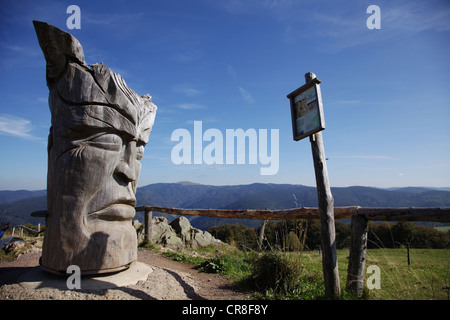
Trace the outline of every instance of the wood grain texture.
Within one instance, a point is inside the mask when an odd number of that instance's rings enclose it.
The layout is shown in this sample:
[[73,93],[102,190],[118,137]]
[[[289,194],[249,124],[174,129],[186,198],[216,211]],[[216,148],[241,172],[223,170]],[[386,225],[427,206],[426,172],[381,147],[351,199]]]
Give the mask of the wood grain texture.
[[135,194],[141,166],[140,162],[154,122],[157,107],[153,104],[149,95],[140,96],[128,87],[122,77],[108,68],[103,63],[90,65],[85,62],[82,45],[72,35],[46,23],[34,21],[35,30],[46,61],[46,78],[49,91],[49,105],[51,113],[51,124],[48,148],[47,202],[46,229],[41,264],[45,269],[64,274],[69,265],[78,265],[84,274],[100,273],[125,268],[137,258],[137,237],[131,221],[135,214]]

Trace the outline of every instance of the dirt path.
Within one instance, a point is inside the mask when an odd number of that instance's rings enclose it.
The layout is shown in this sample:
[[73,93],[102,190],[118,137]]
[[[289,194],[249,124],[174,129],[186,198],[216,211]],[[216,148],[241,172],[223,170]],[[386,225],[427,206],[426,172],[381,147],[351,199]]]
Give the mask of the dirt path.
[[138,261],[148,264],[153,270],[145,281],[139,281],[137,284],[119,288],[98,290],[60,290],[52,288],[30,289],[21,287],[16,280],[24,273],[37,266],[41,253],[39,249],[33,249],[11,262],[0,261],[0,300],[14,299],[12,300],[28,300],[32,299],[47,300],[125,300],[135,299],[144,300],[244,300],[250,298],[245,294],[239,291],[235,285],[219,275],[202,273],[190,265],[168,259],[153,251],[143,250],[138,250]]

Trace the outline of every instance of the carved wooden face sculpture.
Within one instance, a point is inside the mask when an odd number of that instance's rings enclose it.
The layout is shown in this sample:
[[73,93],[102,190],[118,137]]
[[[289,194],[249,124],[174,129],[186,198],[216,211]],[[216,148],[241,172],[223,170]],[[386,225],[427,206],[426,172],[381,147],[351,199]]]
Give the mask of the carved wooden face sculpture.
[[46,270],[64,273],[69,265],[78,265],[83,273],[111,272],[125,268],[137,258],[137,238],[131,220],[135,214],[135,195],[140,169],[140,162],[154,122],[156,109],[149,95],[139,96],[127,86],[122,77],[101,64],[89,66],[85,63],[82,48],[76,39],[69,34],[45,23],[33,21],[47,64],[47,83],[50,91],[49,104],[52,117],[48,148],[48,171],[47,192],[48,212],[41,264]]

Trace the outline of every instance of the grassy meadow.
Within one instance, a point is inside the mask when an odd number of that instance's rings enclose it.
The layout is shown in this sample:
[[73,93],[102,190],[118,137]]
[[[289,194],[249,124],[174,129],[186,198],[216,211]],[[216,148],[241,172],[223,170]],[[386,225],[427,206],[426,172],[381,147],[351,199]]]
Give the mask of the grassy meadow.
[[[151,250],[158,251],[169,258],[195,265],[203,272],[218,273],[242,285],[243,289],[253,293],[254,297],[258,299],[323,299],[324,293],[321,259],[319,251],[282,252],[277,250],[260,253],[253,251],[244,252],[231,245],[209,246],[195,250],[187,249],[180,251],[165,250],[156,245],[147,244],[140,247],[140,250]],[[380,278],[381,288],[369,290],[366,284],[366,280],[371,274],[366,273],[364,283],[365,291],[362,299],[369,300],[450,300],[450,249],[410,249],[410,264],[408,266],[407,249],[402,247],[394,249],[387,248],[367,249],[366,271],[371,264],[380,267]],[[349,252],[348,248],[337,250],[340,281],[343,299],[354,299],[345,290]],[[38,238],[24,235],[25,245],[19,252],[7,254],[0,249],[0,259],[14,260],[18,253],[25,251]]]
[[[445,300],[449,299],[450,279],[450,249],[410,249],[410,265],[408,265],[406,248],[394,249],[383,249],[368,249],[366,259],[366,269],[371,265],[376,265],[380,268],[381,274],[380,280],[381,288],[369,290],[366,285],[367,277],[371,275],[366,273],[364,284],[365,288],[364,299],[375,300]],[[316,250],[312,252],[308,252],[294,253],[302,256],[301,262],[305,265],[305,269],[321,271],[321,258]],[[337,250],[338,258],[338,264],[340,276],[341,287],[345,287],[347,272],[349,249]]]
[[[324,294],[322,273],[321,256],[318,251],[282,252],[276,252],[281,258],[275,262],[284,265],[277,266],[277,270],[287,270],[282,274],[290,279],[286,283],[277,278],[278,283],[283,283],[281,290],[276,291],[272,288],[265,288],[249,286],[249,279],[255,279],[262,274],[255,274],[255,270],[261,270],[260,262],[265,254],[252,252],[245,253],[230,246],[219,249],[215,248],[205,248],[198,252],[168,252],[163,254],[171,258],[198,265],[200,269],[206,272],[220,273],[232,280],[243,284],[244,288],[254,292],[254,297],[260,299],[322,299]],[[366,273],[364,282],[365,291],[362,299],[369,300],[448,300],[450,285],[450,249],[410,249],[410,263],[408,267],[407,252],[406,248],[388,249],[367,249],[366,271],[371,264],[380,267],[380,280],[381,288],[369,290],[366,285],[367,277],[371,275]],[[348,249],[337,250],[341,286],[343,299],[354,299],[345,290],[349,251]],[[288,272],[296,273],[299,276],[294,276]],[[266,275],[274,273],[269,270]]]

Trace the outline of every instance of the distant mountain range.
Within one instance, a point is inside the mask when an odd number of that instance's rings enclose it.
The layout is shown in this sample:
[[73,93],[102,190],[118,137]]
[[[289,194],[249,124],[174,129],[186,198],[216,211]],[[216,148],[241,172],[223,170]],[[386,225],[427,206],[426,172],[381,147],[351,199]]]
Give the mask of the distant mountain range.
[[[157,183],[137,188],[137,206],[145,205],[162,206],[182,208],[195,208],[206,209],[210,208],[231,209],[284,209],[303,206],[308,207],[317,207],[317,193],[315,187],[287,184],[264,184],[258,183],[246,185],[216,186],[198,184],[184,181],[177,183]],[[390,207],[421,207],[450,206],[450,191],[441,190],[434,188],[413,187],[384,189],[358,186],[350,187],[336,187],[331,189],[337,206]],[[46,190],[34,191],[19,190],[21,191],[0,191],[0,222],[8,222],[12,225],[30,223],[35,224],[44,222],[43,218],[34,218],[29,215],[32,211],[46,210]],[[204,230],[212,226],[229,223],[244,223],[251,226],[258,226],[261,221],[230,219],[224,219],[193,216],[189,218],[193,226]],[[143,213],[138,213],[136,218],[143,221]],[[171,220],[172,216],[161,214]]]

